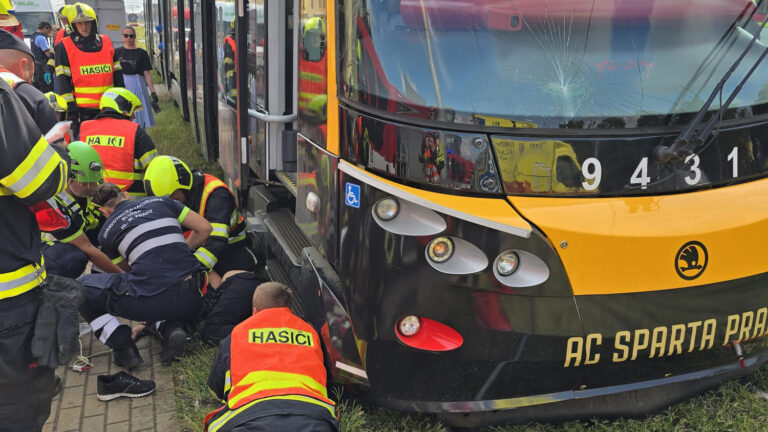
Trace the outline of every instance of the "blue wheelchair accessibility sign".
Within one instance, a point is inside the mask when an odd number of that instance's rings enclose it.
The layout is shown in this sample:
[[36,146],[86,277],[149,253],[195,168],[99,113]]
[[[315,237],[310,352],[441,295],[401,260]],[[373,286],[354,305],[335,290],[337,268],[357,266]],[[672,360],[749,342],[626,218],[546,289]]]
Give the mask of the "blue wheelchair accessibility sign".
[[359,185],[354,184],[350,183],[346,183],[345,202],[346,205],[351,207],[358,208],[360,207],[360,192],[361,190]]

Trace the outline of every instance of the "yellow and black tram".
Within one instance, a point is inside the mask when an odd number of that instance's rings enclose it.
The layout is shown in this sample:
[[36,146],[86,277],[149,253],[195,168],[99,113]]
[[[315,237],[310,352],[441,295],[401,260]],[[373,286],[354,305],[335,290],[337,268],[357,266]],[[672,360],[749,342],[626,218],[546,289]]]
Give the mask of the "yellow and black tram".
[[768,0],[246,0],[149,0],[150,28],[161,25],[153,38],[169,86],[207,156],[219,161],[248,214],[252,234],[260,238],[270,276],[290,283],[298,294],[297,309],[321,331],[334,382],[353,385],[379,404],[399,410],[432,413],[455,425],[647,413],[757,368],[768,359],[764,337],[768,332],[768,89],[768,30],[763,29]]

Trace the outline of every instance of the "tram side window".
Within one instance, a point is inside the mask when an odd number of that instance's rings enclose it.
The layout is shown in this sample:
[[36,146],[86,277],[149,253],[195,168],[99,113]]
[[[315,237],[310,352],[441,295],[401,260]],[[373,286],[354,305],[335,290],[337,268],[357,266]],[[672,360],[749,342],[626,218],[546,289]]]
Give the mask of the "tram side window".
[[316,144],[325,147],[326,137],[327,107],[327,44],[326,12],[325,5],[318,1],[312,2],[304,0],[301,10],[300,45],[298,91],[298,128],[300,132]]
[[254,109],[266,107],[266,62],[265,50],[266,36],[265,7],[265,0],[250,0],[248,4],[248,40],[250,45],[248,51],[248,71],[250,95],[250,108]]
[[217,14],[216,21],[218,56],[219,62],[218,64],[219,92],[221,100],[233,107],[237,107],[236,68],[235,14],[234,2],[228,1],[216,1],[216,8]]

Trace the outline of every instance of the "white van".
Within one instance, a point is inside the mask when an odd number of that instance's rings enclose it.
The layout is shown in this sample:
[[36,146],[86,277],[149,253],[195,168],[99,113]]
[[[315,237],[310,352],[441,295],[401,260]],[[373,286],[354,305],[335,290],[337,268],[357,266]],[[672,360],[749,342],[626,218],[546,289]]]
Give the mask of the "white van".
[[65,5],[64,0],[14,0],[15,10],[15,15],[22,24],[25,40],[29,45],[29,37],[36,32],[40,22],[46,21],[52,24],[57,24],[56,15],[56,11]]

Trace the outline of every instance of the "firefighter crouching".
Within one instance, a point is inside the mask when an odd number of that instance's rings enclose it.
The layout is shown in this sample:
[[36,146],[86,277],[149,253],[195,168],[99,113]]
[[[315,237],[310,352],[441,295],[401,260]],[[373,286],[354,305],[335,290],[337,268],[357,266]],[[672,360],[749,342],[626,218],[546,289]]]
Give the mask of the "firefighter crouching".
[[257,286],[252,299],[253,315],[235,327],[230,335],[220,345],[208,378],[208,387],[225,404],[205,418],[206,432],[222,432],[236,430],[267,431],[337,431],[339,427],[335,414],[335,403],[327,397],[326,381],[327,373],[324,365],[322,348],[317,332],[307,323],[292,313],[289,307],[292,295],[290,288],[275,282],[268,282]]
[[245,221],[237,206],[235,198],[225,183],[212,175],[195,170],[191,171],[187,165],[179,159],[171,156],[158,156],[149,165],[144,176],[145,189],[149,195],[168,196],[192,209],[209,221],[213,227],[213,231],[207,241],[195,251],[195,256],[209,271],[209,285],[216,290],[221,282],[221,276],[232,270],[256,271],[256,259],[247,246]]
[[134,197],[146,196],[143,183],[144,173],[150,163],[157,155],[155,144],[142,127],[131,121],[135,112],[144,109],[139,98],[126,88],[109,88],[101,97],[99,104],[100,111],[95,119],[83,122],[80,127],[79,139],[94,147],[101,157],[104,164],[106,182],[115,184]]
[[0,245],[0,347],[0,428],[7,431],[40,431],[50,412],[50,406],[55,390],[54,370],[39,365],[33,358],[31,349],[34,320],[41,302],[41,286],[47,278],[40,250],[40,231],[30,207],[55,195],[63,190],[68,173],[67,163],[46,141],[18,98],[4,80],[0,80],[0,155],[0,228],[3,240]]
[[52,220],[54,226],[45,227],[37,217],[42,231],[47,232],[52,238],[42,247],[46,270],[49,275],[57,275],[75,279],[83,273],[89,260],[102,272],[121,273],[121,269],[115,264],[100,250],[94,246],[86,233],[94,230],[99,226],[98,212],[91,202],[90,197],[103,179],[101,160],[98,153],[90,146],[78,140],[68,145],[67,149],[70,160],[70,177],[67,188],[53,198],[52,207],[56,209],[65,223],[57,224]]
[[50,109],[49,104],[43,93],[31,84],[34,75],[35,67],[33,55],[26,43],[14,35],[0,28],[0,79],[5,81],[19,98],[37,126],[43,134],[47,133],[57,121],[56,114]]
[[70,119],[74,121],[73,129],[76,135],[80,123],[98,115],[101,95],[107,90],[113,87],[124,87],[122,71],[111,40],[108,36],[98,34],[96,14],[91,7],[83,3],[77,3],[63,10],[71,24],[72,33],[54,48],[55,53],[56,89],[68,102]]
[[[191,252],[206,240],[212,230],[211,225],[202,217],[182,204],[167,197],[148,197],[132,200],[114,184],[106,183],[99,186],[94,194],[93,201],[107,219],[102,226],[98,240],[104,253],[128,273],[83,275],[78,279],[85,287],[85,297],[79,312],[89,323],[96,337],[112,349],[116,365],[130,370],[143,362],[136,346],[131,337],[131,328],[119,321],[116,315],[132,320],[157,322],[166,321],[161,333],[164,338],[161,359],[171,360],[182,353],[187,337],[185,326],[197,320],[203,308],[202,294],[205,289],[205,274],[201,265]],[[185,240],[182,229],[192,231]]]

